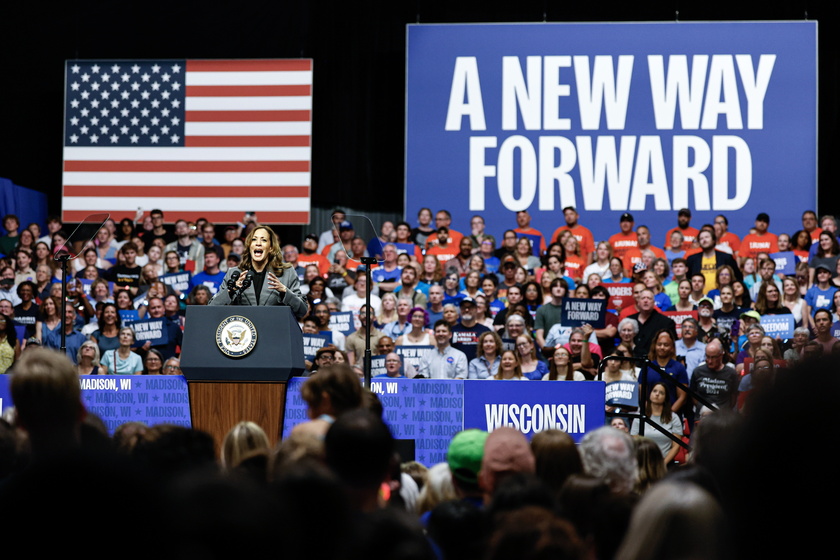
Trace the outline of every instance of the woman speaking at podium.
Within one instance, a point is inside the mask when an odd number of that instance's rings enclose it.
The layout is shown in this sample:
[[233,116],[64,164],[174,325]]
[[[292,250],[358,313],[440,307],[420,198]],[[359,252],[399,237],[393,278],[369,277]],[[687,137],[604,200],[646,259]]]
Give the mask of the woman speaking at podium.
[[300,291],[298,277],[292,265],[282,261],[280,241],[272,229],[260,225],[249,233],[245,241],[248,251],[244,253],[239,266],[228,270],[218,292],[210,302],[210,305],[258,305],[262,306],[283,305],[289,306],[296,317],[300,319],[307,314],[308,306]]

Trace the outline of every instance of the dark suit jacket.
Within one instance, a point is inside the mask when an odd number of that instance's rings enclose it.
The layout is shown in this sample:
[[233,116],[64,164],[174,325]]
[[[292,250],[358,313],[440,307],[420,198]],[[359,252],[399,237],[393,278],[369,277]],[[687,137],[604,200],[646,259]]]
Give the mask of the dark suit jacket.
[[[241,305],[258,305],[262,306],[285,305],[291,307],[293,313],[299,319],[305,316],[308,311],[308,305],[301,293],[297,274],[293,268],[285,268],[277,278],[287,287],[287,291],[283,293],[268,288],[266,284],[261,291],[259,303],[256,299],[256,294],[253,284],[244,291],[239,301]],[[218,292],[208,304],[213,305],[230,305],[231,301],[228,291],[228,284],[233,271],[238,271],[245,273],[238,268],[233,268],[228,270]]]
[[[715,269],[727,264],[734,269],[735,276],[734,280],[743,280],[743,275],[735,259],[730,254],[715,250],[715,256],[716,260]],[[686,259],[688,270],[687,277],[690,278],[693,274],[702,273],[702,266],[703,252],[691,255]],[[708,287],[709,291],[715,287]]]

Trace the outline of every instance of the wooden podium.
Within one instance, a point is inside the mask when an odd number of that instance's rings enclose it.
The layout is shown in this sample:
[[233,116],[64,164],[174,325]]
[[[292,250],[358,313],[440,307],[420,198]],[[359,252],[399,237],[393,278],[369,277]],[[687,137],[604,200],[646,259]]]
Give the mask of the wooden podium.
[[[211,434],[216,442],[218,451],[227,432],[240,421],[249,420],[261,425],[273,446],[279,441],[282,431],[286,383],[290,377],[302,374],[305,368],[302,333],[290,308],[283,306],[188,306],[181,359],[181,368],[188,382],[192,426]],[[249,345],[241,342],[236,337],[250,321],[257,335],[251,351],[238,357]],[[223,328],[222,323],[228,323],[235,315],[246,319],[232,324],[233,329]],[[227,354],[219,347],[225,339],[229,342],[228,347],[233,356]],[[246,339],[252,334],[248,332],[242,336]]]

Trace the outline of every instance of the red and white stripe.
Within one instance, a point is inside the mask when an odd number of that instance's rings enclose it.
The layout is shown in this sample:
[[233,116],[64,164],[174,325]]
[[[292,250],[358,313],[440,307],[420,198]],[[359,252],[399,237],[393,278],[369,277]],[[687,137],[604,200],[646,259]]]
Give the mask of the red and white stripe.
[[219,223],[232,223],[242,219],[244,212],[256,212],[261,223],[309,224],[311,175],[312,60],[205,60],[186,62],[185,147],[65,147],[63,177],[63,216],[66,221],[79,221],[92,212],[110,212],[113,218],[133,217],[138,207],[147,210],[160,207],[170,221],[177,218],[192,219],[202,216]]

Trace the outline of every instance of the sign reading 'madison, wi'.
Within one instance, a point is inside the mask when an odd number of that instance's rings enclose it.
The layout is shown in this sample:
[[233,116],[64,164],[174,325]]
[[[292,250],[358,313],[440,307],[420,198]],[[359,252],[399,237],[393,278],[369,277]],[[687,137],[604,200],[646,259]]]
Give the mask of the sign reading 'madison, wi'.
[[527,209],[534,218],[532,225],[548,235],[563,222],[557,210],[574,205],[598,240],[617,232],[620,213],[633,212],[637,224],[647,223],[658,241],[676,223],[675,210],[686,206],[694,212],[694,224],[710,222],[715,214],[726,213],[736,234],[744,235],[758,212],[770,213],[772,231],[795,231],[801,211],[815,207],[816,193],[817,129],[816,22],[720,23],[409,25],[406,136],[406,215],[411,220],[421,207],[446,208],[453,214],[453,227],[465,228],[471,214],[480,213],[498,234],[514,224],[509,212]]

